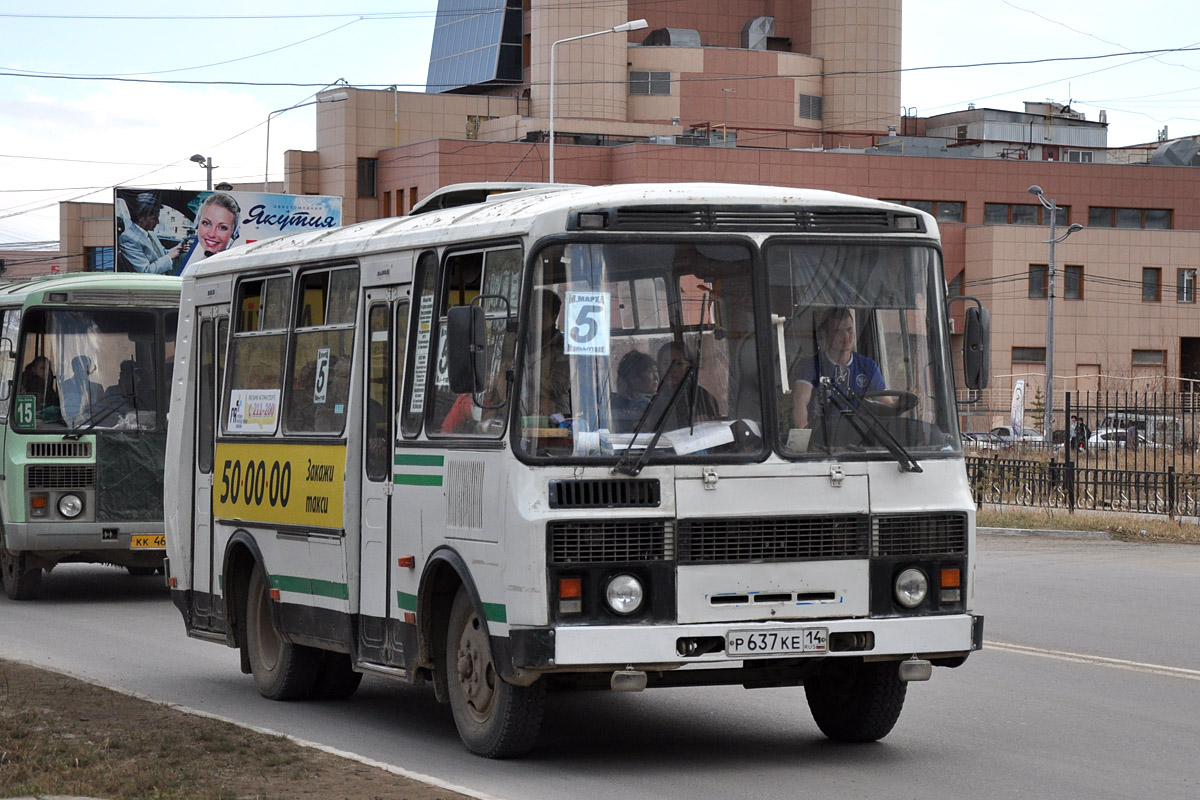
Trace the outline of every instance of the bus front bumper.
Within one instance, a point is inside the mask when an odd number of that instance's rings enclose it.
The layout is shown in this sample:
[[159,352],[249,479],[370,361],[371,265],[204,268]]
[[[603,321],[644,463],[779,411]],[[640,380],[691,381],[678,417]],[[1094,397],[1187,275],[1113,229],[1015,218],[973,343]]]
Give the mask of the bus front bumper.
[[[553,658],[551,667],[557,669],[638,666],[666,669],[696,664],[748,663],[761,658],[855,657],[873,659],[901,659],[915,657],[952,662],[982,648],[983,617],[970,614],[900,618],[878,618],[677,625],[557,627],[553,633]],[[778,644],[796,644],[803,641],[807,640],[825,646],[810,651],[777,649]],[[765,648],[757,652],[748,652],[744,645],[751,636]],[[725,646],[740,641],[744,649],[731,655]]]

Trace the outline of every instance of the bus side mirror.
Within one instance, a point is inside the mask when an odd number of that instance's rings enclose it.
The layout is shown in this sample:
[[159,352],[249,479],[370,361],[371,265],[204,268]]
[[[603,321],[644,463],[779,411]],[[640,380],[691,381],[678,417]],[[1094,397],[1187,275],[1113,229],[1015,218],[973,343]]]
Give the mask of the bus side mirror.
[[989,380],[990,362],[990,322],[988,310],[981,306],[966,307],[963,344],[964,381],[967,389],[982,390],[986,388]]
[[473,304],[448,308],[447,331],[448,375],[451,392],[459,394],[469,393],[474,394],[483,389],[485,338],[486,332],[484,311],[480,305]]

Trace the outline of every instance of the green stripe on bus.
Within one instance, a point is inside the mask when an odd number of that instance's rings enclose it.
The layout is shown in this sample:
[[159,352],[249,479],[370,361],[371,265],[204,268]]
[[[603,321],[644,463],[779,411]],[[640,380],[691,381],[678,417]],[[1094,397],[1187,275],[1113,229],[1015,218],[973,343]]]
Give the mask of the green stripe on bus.
[[348,585],[344,583],[325,581],[293,576],[281,575],[272,575],[271,580],[272,588],[284,591],[343,600],[347,600],[349,596]]
[[421,474],[396,474],[393,479],[394,484],[403,485],[426,486],[441,486],[443,483],[443,476],[439,475]]
[[417,466],[440,467],[444,465],[445,457],[441,455],[398,454],[397,454],[394,456],[394,464],[398,466]]
[[[495,603],[482,603],[486,620],[501,623],[507,623],[506,605]],[[417,608],[417,596],[397,591],[397,604],[401,610],[416,612]]]

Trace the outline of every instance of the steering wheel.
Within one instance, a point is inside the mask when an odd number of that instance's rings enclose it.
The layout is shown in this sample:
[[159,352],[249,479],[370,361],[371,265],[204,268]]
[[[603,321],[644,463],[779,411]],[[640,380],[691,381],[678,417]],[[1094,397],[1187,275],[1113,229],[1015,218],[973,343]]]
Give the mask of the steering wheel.
[[918,405],[919,399],[915,393],[904,390],[879,390],[864,392],[860,397],[874,414],[884,416],[897,416],[910,410]]

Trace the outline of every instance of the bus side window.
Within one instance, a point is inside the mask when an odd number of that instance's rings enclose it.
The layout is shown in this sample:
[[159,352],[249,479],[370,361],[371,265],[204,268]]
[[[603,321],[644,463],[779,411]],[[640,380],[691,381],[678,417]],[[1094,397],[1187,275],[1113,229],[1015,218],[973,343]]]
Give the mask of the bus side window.
[[402,401],[401,432],[408,439],[420,434],[424,417],[432,339],[437,271],[438,264],[436,254],[430,251],[422,253],[417,263],[415,286],[417,291],[415,312],[410,317],[412,349],[407,355],[408,367],[405,371],[409,377],[406,390]]
[[[0,320],[0,400],[7,401],[14,391],[14,382],[16,374],[15,352],[17,345],[21,313],[19,309],[7,309],[2,312],[2,320]],[[0,422],[7,422],[8,404],[4,403],[0,408]]]
[[393,354],[390,339],[389,307],[384,302],[370,306],[367,316],[367,326],[366,389],[364,393],[366,405],[365,446],[365,469],[368,480],[382,481],[390,477],[391,421],[394,417],[391,391],[393,384],[391,377]]
[[212,319],[205,319],[200,326],[199,343],[197,402],[197,470],[205,474],[211,473],[213,465],[215,440],[214,436],[215,396],[214,387],[216,380],[215,370],[216,366],[215,352],[214,327]]
[[316,269],[301,275],[297,285],[298,302],[290,358],[290,384],[285,401],[286,431],[294,433],[318,433],[339,434],[343,432],[347,416],[358,287],[358,268]]
[[[222,408],[225,432],[274,433],[278,424],[278,403],[282,387],[283,365],[287,333],[287,321],[290,298],[290,280],[286,275],[242,281],[238,286],[235,309],[236,320],[232,334],[230,373],[225,383]],[[250,399],[257,399],[261,408],[267,408],[271,413],[246,416]],[[274,406],[262,402],[262,398],[274,395]]]

